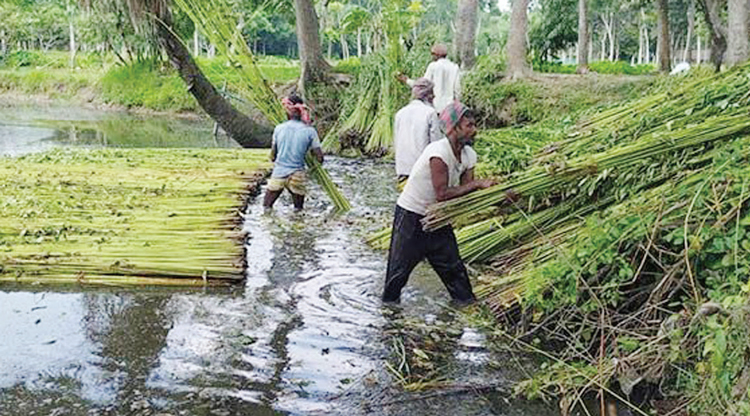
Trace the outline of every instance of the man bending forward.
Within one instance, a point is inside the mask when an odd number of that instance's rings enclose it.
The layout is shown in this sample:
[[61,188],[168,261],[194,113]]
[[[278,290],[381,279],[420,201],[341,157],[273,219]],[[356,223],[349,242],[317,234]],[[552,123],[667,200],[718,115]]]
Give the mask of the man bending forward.
[[382,298],[384,302],[396,303],[400,301],[400,294],[414,268],[422,259],[426,258],[444,284],[453,300],[460,304],[468,304],[475,300],[467,271],[459,254],[457,242],[451,225],[432,231],[424,231],[420,221],[426,213],[428,206],[436,202],[449,200],[494,185],[492,180],[474,180],[474,168],[477,158],[475,151],[470,147],[476,134],[475,117],[467,107],[456,101],[444,108],[440,116],[445,128],[446,138],[428,145],[414,165],[404,190],[398,199],[395,211],[385,286]]

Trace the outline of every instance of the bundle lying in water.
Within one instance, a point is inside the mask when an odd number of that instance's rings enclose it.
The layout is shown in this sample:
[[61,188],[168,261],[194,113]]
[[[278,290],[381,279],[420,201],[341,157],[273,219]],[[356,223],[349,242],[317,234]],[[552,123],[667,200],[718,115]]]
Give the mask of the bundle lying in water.
[[[196,26],[201,27],[204,34],[232,64],[229,69],[236,72],[246,82],[240,86],[239,94],[246,98],[274,124],[279,124],[287,118],[278,98],[265,79],[257,66],[252,52],[239,31],[231,9],[225,0],[216,0],[208,2],[196,0],[175,0],[176,4],[189,16]],[[330,176],[320,164],[310,165],[314,158],[306,157],[310,169],[309,174],[325,190],[338,212],[348,211],[351,207],[348,201],[341,192]]]
[[248,186],[254,186],[270,167],[265,151],[213,149],[120,149],[85,150],[76,149],[56,151],[14,159],[0,159],[0,276],[0,281],[31,283],[56,283],[201,285],[243,280],[244,260],[239,214],[248,197]]

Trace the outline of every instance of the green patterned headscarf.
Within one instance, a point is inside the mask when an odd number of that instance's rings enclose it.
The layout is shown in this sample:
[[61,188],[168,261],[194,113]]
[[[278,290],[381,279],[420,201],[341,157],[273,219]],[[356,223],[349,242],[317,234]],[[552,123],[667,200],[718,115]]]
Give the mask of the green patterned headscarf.
[[457,127],[460,122],[462,118],[467,112],[470,109],[464,105],[457,100],[447,106],[440,114],[440,118],[442,121],[445,134],[448,135]]

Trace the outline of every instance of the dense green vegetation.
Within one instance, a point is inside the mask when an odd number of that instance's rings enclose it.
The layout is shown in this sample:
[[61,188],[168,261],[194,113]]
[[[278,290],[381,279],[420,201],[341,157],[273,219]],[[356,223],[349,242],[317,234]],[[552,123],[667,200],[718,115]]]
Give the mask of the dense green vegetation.
[[[658,382],[666,397],[675,396],[695,414],[725,414],[727,407],[741,413],[747,406],[743,376],[747,340],[746,316],[746,262],[749,245],[744,242],[748,224],[748,124],[744,114],[750,105],[746,92],[750,67],[746,66],[717,76],[706,72],[657,81],[647,95],[580,118],[576,124],[547,122],[512,131],[485,135],[483,172],[507,173],[503,185],[436,206],[427,222],[434,227],[448,218],[468,226],[460,232],[463,257],[489,267],[489,273],[478,290],[496,316],[513,323],[515,335],[553,348],[555,360],[523,388],[531,395],[561,392],[573,406],[583,390],[597,386],[608,388],[618,379],[621,393],[629,394],[634,386]],[[505,199],[504,190],[513,188],[524,200],[510,205]],[[498,141],[516,151],[494,152]]]
[[[160,111],[198,111],[198,105],[186,90],[183,82],[172,68],[166,63],[149,59],[126,65],[114,65],[113,57],[103,58],[98,55],[85,55],[86,59],[81,59],[79,68],[73,71],[65,67],[66,58],[64,53],[58,52],[39,53],[17,52],[0,64],[0,92],[40,95],[52,98],[79,101],[93,101],[103,104],[133,108],[141,108]],[[260,59],[259,69],[273,84],[285,84],[299,77],[299,67],[293,60],[270,57]],[[227,71],[228,62],[222,58],[200,58],[199,63],[216,86],[225,87],[230,92],[237,89],[242,80],[231,71]],[[350,71],[356,71],[356,63],[348,62],[344,68]]]

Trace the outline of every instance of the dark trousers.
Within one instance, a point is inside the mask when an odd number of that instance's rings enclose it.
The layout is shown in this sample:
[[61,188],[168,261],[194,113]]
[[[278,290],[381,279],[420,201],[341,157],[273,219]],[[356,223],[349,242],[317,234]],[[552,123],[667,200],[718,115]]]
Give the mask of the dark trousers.
[[460,257],[457,242],[452,227],[446,226],[431,232],[424,232],[420,220],[424,217],[396,205],[388,262],[385,286],[382,299],[386,302],[399,302],[401,291],[406,284],[411,273],[418,263],[426,258],[432,267],[439,276],[453,300],[463,303],[472,302],[475,298],[472,290],[467,271]]

